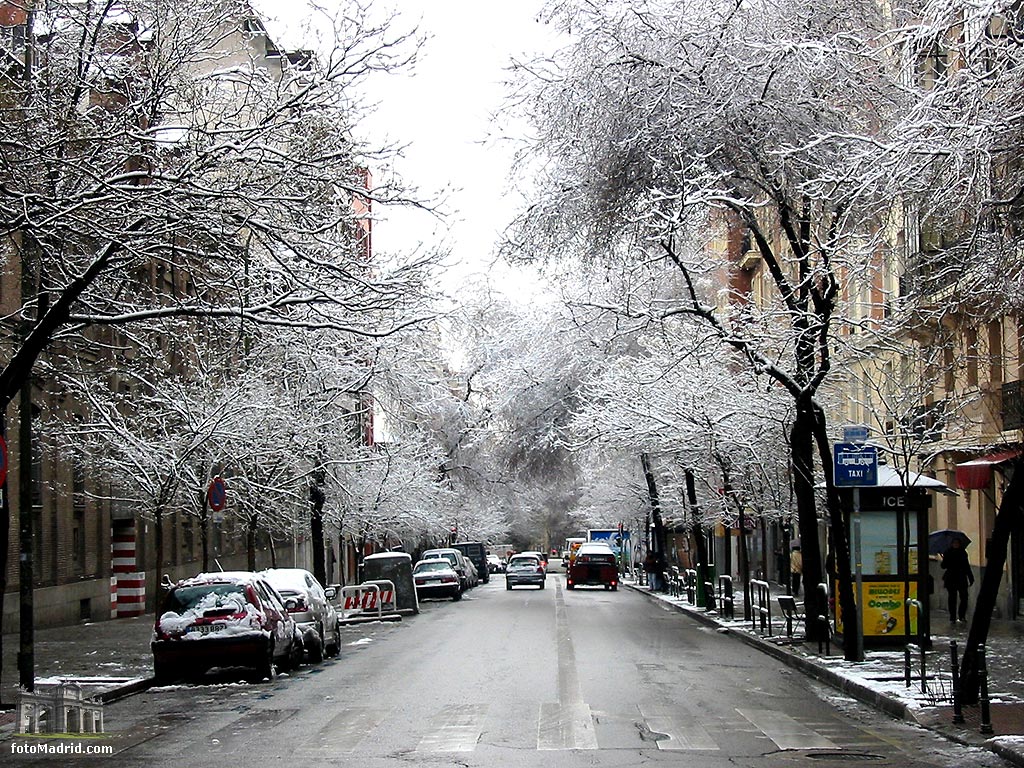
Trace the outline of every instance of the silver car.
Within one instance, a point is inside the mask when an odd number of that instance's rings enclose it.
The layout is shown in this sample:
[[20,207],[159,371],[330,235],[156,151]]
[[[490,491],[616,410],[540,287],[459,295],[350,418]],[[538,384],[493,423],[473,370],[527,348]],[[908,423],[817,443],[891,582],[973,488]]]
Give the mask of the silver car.
[[508,563],[505,574],[507,590],[511,590],[514,586],[523,584],[536,585],[541,589],[545,588],[546,572],[540,559],[534,555],[519,554],[512,557]]
[[440,557],[449,561],[458,575],[460,580],[460,586],[463,591],[470,588],[475,585],[471,582],[471,577],[468,561],[460,550],[452,548],[436,548],[424,551],[421,555],[421,559],[425,560]]
[[309,571],[296,568],[265,569],[261,574],[280,594],[289,613],[298,626],[308,660],[315,663],[338,653],[341,647],[341,634],[337,612],[328,599],[323,588]]

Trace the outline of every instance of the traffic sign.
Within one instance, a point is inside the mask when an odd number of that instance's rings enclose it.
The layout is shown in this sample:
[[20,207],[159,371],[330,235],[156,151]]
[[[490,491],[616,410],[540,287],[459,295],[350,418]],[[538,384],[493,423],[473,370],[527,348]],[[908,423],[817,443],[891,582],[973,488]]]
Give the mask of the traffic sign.
[[840,487],[863,486],[872,486],[877,485],[877,472],[878,464],[877,447],[847,443],[837,443],[834,447],[834,479],[835,485]]
[[869,433],[869,428],[865,425],[846,425],[843,429],[843,439],[844,443],[850,443],[859,444],[863,443],[868,439]]
[[225,508],[227,499],[226,494],[226,485],[223,479],[219,477],[215,477],[211,482],[208,489],[207,497],[210,508],[215,512],[220,512]]

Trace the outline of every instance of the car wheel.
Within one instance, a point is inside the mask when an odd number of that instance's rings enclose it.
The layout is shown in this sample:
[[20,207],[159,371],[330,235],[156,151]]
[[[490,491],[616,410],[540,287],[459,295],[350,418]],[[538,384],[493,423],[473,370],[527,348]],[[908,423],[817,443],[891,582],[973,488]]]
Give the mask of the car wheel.
[[310,663],[318,663],[322,662],[326,654],[324,636],[323,630],[322,626],[318,625],[310,644],[306,650]]
[[272,640],[268,642],[264,657],[259,663],[256,668],[256,674],[257,682],[264,680],[273,682],[276,676],[276,667],[274,659],[274,646]]
[[506,589],[510,591],[511,589],[512,591],[512,585],[507,580],[506,583]]
[[158,685],[163,685],[174,682],[179,675],[177,668],[169,663],[154,658],[154,679]]
[[540,589],[545,589],[545,583],[546,582],[542,581],[539,586]]
[[334,636],[334,641],[325,647],[325,652],[327,656],[332,657],[336,656],[340,653],[341,647],[340,625],[336,620],[333,634]]
[[567,585],[567,589],[572,590],[574,589],[575,585],[572,583],[568,583]]
[[452,601],[458,601],[462,599],[462,595],[460,592],[456,591],[452,594]]
[[613,585],[611,588],[611,591],[617,591],[617,585]]

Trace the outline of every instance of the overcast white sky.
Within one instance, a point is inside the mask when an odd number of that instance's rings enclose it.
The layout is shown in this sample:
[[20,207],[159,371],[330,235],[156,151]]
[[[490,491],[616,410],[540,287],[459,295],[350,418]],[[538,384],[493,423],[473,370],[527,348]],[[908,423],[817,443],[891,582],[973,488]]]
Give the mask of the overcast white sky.
[[[503,105],[510,61],[554,50],[559,41],[552,27],[538,19],[545,0],[512,0],[508,2],[480,0],[373,0],[373,12],[383,18],[392,8],[398,13],[397,28],[404,31],[417,28],[426,40],[415,67],[406,72],[376,75],[369,84],[366,100],[377,105],[376,113],[355,128],[374,147],[387,140],[407,147],[394,165],[406,183],[428,196],[444,194],[446,216],[443,220],[419,210],[385,211],[378,205],[373,240],[377,254],[442,248],[451,252],[451,263],[441,287],[455,293],[472,277],[487,274],[493,284],[520,298],[540,287],[529,271],[494,265],[494,247],[500,234],[519,209],[518,199],[508,191],[512,147],[498,140],[498,131],[491,118]],[[317,46],[308,34],[298,33],[307,0],[251,0],[268,19],[270,33],[290,46]],[[347,0],[316,0],[328,7]],[[521,136],[525,127],[507,133]]]
[[428,38],[414,72],[377,77],[371,98],[379,101],[379,110],[370,125],[408,147],[398,167],[404,178],[425,193],[446,190],[449,216],[444,222],[422,212],[377,213],[386,217],[375,226],[374,248],[386,251],[423,247],[450,247],[455,264],[447,275],[446,288],[454,290],[471,275],[489,271],[498,283],[521,286],[526,278],[510,276],[505,268],[492,269],[494,243],[517,209],[517,199],[508,193],[511,148],[500,142],[490,117],[500,109],[506,94],[503,84],[511,57],[554,48],[556,40],[550,27],[536,20],[543,0],[517,0],[513,2],[486,2],[466,0],[409,0],[397,3],[404,24],[416,24]]

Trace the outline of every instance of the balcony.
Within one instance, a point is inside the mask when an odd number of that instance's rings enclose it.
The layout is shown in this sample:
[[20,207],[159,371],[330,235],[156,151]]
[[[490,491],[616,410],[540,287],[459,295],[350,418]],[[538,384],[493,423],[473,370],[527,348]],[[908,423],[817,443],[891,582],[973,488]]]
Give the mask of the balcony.
[[1001,386],[1001,407],[1002,431],[1024,429],[1024,399],[1020,381],[1006,382]]

